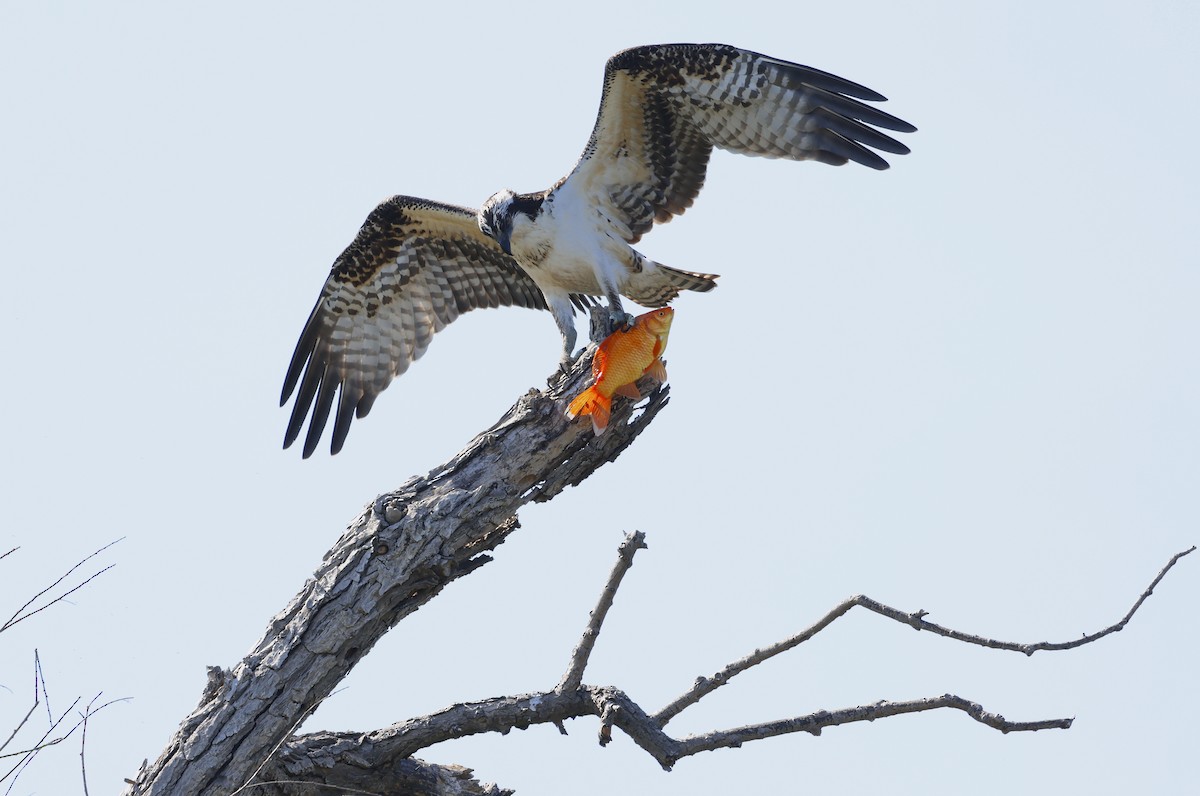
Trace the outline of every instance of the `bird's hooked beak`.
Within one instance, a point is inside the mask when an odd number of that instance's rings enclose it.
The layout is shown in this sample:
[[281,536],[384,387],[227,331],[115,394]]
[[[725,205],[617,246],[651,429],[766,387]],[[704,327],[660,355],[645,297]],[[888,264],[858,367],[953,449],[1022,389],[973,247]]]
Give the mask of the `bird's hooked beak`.
[[511,247],[511,225],[503,225],[501,215],[496,211],[497,198],[498,194],[488,200],[479,213],[478,224],[481,231],[496,242],[507,255],[512,256]]
[[512,256],[511,245],[511,237],[510,230],[502,229],[495,231],[495,239],[502,249],[507,255]]

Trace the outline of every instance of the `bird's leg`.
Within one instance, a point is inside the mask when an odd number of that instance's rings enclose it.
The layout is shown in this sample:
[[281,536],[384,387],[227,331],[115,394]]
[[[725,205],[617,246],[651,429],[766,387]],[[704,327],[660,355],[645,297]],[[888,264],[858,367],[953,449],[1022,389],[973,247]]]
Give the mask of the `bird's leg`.
[[577,337],[572,306],[568,298],[554,299],[547,297],[549,309],[552,313],[561,335],[563,344],[563,352],[559,364],[559,371],[564,374],[569,372]]
[[562,332],[563,340],[563,352],[559,364],[559,369],[564,375],[568,373],[574,360],[573,352],[577,335],[576,331],[573,327]]
[[[638,260],[640,254],[626,246],[623,254],[618,255],[610,251],[600,252],[594,262],[595,275],[601,292],[607,299],[608,319],[605,337],[616,331],[631,328],[635,320],[633,316],[625,312],[622,305],[620,291],[620,282],[624,274],[642,270]],[[632,263],[627,258],[633,258]]]

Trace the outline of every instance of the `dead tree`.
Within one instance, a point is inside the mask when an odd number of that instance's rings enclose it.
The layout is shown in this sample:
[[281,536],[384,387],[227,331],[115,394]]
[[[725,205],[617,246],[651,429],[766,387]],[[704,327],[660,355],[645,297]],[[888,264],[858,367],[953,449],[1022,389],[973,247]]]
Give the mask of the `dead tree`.
[[966,699],[949,694],[905,702],[884,702],[677,739],[663,729],[676,715],[747,668],[803,642],[857,605],[903,623],[969,643],[1023,652],[1079,646],[1121,628],[1182,553],[1171,560],[1122,621],[1100,632],[1066,644],[1011,644],[950,630],[926,621],[923,612],[905,613],[861,596],[848,599],[807,630],[731,664],[712,677],[702,678],[671,704],[651,714],[617,687],[584,684],[586,663],[616,589],[644,538],[632,533],[621,546],[619,561],[561,681],[548,691],[459,704],[373,732],[294,734],[296,729],[387,631],[434,596],[446,585],[492,560],[487,554],[518,527],[516,511],[528,501],[546,501],[616,458],[668,403],[667,386],[638,385],[650,391],[643,404],[617,402],[607,434],[594,438],[589,422],[568,422],[564,405],[588,383],[591,356],[584,355],[545,391],[532,390],[450,461],[374,500],[350,525],[297,596],[271,623],[252,651],[230,671],[213,667],[197,708],[183,722],[158,759],[128,780],[127,795],[213,796],[238,793],[299,795],[344,791],[377,794],[496,794],[508,792],[475,781],[469,769],[423,762],[412,755],[434,743],[481,732],[504,732],[538,723],[562,724],[567,718],[598,716],[602,745],[618,727],[667,769],[688,755],[786,733],[820,733],[822,727],[948,707],[1003,732],[1070,727],[1071,718],[1014,723]]

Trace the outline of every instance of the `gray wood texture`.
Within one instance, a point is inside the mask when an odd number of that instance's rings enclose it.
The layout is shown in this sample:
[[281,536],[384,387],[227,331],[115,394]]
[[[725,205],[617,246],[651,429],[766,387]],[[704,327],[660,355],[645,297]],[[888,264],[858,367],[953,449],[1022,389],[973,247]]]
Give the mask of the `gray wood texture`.
[[[208,684],[197,707],[183,722],[158,759],[145,765],[124,793],[212,796],[234,793],[264,768],[302,721],[393,626],[438,594],[445,585],[491,560],[486,554],[519,527],[516,511],[530,501],[546,501],[616,458],[667,404],[668,390],[646,379],[639,385],[646,396],[635,414],[633,402],[617,398],[610,428],[598,439],[586,419],[568,420],[564,413],[567,402],[590,382],[591,347],[571,364],[569,372],[552,377],[546,390],[530,390],[492,427],[482,432],[452,459],[378,497],[355,518],[288,606],[275,616],[250,653],[231,670],[210,669]],[[461,785],[474,780],[451,776],[442,778]],[[417,778],[436,779],[440,775],[423,770]],[[426,792],[485,792],[436,790]]]

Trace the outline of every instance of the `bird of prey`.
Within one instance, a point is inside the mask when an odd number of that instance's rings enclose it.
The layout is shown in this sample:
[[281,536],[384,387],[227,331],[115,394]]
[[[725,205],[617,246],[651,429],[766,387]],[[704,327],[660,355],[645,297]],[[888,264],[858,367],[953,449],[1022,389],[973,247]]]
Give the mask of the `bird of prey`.
[[882,171],[889,165],[875,150],[906,155],[908,147],[875,128],[911,133],[917,128],[866,103],[887,99],[875,91],[823,71],[725,44],[672,44],[635,47],[616,54],[606,63],[600,108],[592,134],[572,171],[548,189],[531,193],[497,192],[478,211],[407,196],[390,197],[371,212],[351,244],[338,258],[305,325],[285,377],[281,405],[298,389],[283,447],[295,442],[311,410],[303,454],[306,459],[315,449],[336,402],[331,454],[341,450],[353,417],[365,417],[379,393],[425,351],[433,335],[468,310],[505,305],[550,310],[562,336],[564,364],[571,357],[576,339],[573,312],[605,297],[612,326],[629,324],[621,296],[652,309],[666,305],[683,290],[706,292],[715,286],[715,275],[678,270],[653,261],[632,247],[653,225],[685,212],[700,191],[713,148],[749,155],[841,165],[851,161]]

